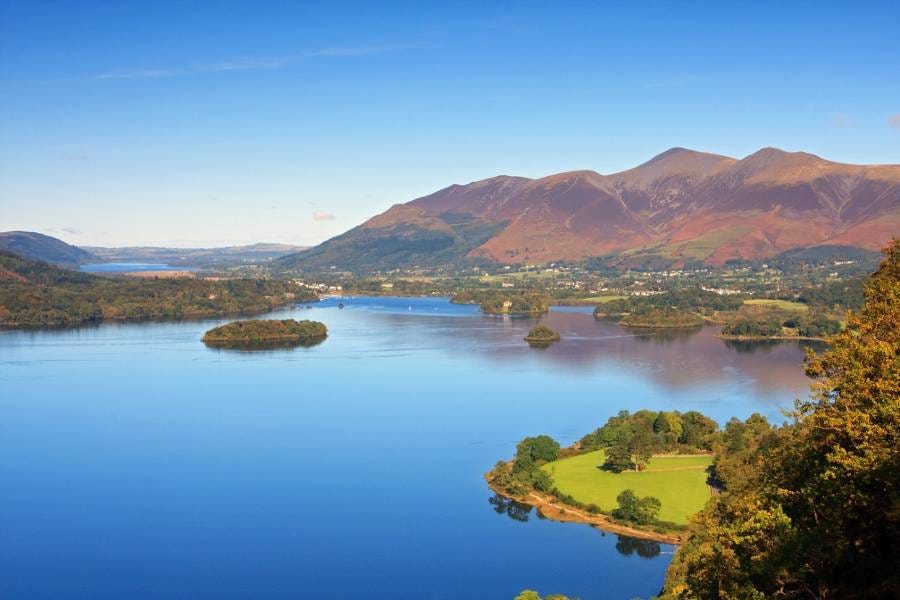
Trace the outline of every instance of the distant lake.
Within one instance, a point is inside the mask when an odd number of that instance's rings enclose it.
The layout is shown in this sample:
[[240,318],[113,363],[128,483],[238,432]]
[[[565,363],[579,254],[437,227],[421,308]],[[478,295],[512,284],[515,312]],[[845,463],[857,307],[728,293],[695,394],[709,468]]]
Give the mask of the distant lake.
[[95,273],[117,273],[132,272],[155,271],[192,271],[197,270],[190,267],[176,266],[171,266],[167,264],[147,263],[109,262],[111,263],[93,263],[82,265],[79,269],[84,272]]
[[562,341],[546,349],[532,349],[521,339],[536,320],[483,316],[475,306],[451,305],[446,298],[342,298],[314,304],[271,313],[272,318],[311,318],[327,323],[329,339],[314,348],[249,352],[209,349],[199,340],[205,330],[229,320],[124,324],[60,331],[7,331],[0,334],[0,597],[19,598],[334,598],[511,599],[524,587],[591,599],[646,597],[658,593],[674,548],[542,519],[533,511],[495,499],[481,477],[498,459],[511,457],[520,438],[544,432],[569,445],[622,409],[699,410],[720,421],[759,412],[780,424],[780,410],[807,391],[799,343],[731,344],[716,338],[714,327],[689,333],[637,334],[595,319],[583,307],[555,310],[541,320],[562,334]]

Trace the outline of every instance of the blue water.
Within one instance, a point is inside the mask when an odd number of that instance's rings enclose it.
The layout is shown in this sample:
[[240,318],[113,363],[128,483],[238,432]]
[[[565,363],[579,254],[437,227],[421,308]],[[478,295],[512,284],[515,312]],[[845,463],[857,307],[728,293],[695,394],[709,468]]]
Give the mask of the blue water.
[[120,273],[133,272],[156,271],[192,271],[196,269],[190,267],[172,266],[161,263],[146,263],[124,262],[111,262],[107,263],[93,263],[82,265],[79,269],[84,272],[95,273]]
[[684,336],[636,336],[581,311],[554,311],[543,320],[563,334],[563,341],[545,350],[531,349],[520,339],[535,321],[483,316],[476,307],[451,305],[443,298],[345,298],[340,310],[335,299],[270,316],[319,319],[329,326],[329,339],[312,348],[248,352],[209,349],[200,342],[203,331],[223,321],[110,325],[69,331],[0,332],[0,598],[511,598],[525,587],[593,599],[646,597],[659,591],[673,547],[631,541],[581,525],[550,522],[520,508],[494,504],[481,475],[526,435],[548,433],[567,445],[623,409],[698,409],[720,420],[760,412],[780,422],[780,410],[806,389],[798,345],[728,346],[708,329]]

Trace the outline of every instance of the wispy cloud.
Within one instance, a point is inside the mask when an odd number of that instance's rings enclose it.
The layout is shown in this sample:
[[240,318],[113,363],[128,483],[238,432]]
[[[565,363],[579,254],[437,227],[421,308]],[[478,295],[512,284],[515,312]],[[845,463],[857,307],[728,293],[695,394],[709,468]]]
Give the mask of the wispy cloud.
[[322,48],[287,56],[256,57],[237,59],[220,62],[180,66],[123,68],[67,78],[21,81],[12,81],[0,82],[3,87],[22,87],[36,85],[49,85],[80,82],[97,82],[121,80],[156,79],[220,73],[274,70],[287,68],[310,59],[336,57],[356,57],[379,54],[408,49],[412,46],[381,46],[339,47]]
[[890,117],[889,117],[887,121],[889,126],[896,129],[900,129],[900,114],[896,114]]
[[329,221],[335,220],[335,215],[331,213],[317,210],[314,211],[312,216],[314,221],[318,222]]

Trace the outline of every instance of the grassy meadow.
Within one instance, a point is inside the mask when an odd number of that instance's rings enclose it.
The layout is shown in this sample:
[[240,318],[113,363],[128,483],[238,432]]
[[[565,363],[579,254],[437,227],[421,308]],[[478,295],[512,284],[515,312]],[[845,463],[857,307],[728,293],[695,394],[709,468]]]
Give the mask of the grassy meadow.
[[615,473],[605,471],[600,468],[605,459],[604,452],[599,450],[549,463],[540,467],[552,476],[556,487],[561,491],[586,504],[596,504],[602,511],[609,511],[617,507],[616,497],[622,490],[631,488],[638,496],[653,496],[661,500],[660,520],[683,524],[687,523],[689,516],[699,511],[711,496],[706,481],[706,468],[711,464],[712,456],[665,456],[653,457],[644,471]]
[[748,299],[744,301],[744,305],[757,306],[765,306],[772,307],[784,310],[807,311],[809,307],[805,304],[786,300],[776,299]]

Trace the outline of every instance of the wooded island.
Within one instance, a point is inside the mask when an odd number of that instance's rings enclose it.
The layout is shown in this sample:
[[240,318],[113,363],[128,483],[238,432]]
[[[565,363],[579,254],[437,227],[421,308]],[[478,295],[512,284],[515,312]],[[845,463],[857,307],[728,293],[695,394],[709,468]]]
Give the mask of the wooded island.
[[327,337],[327,329],[325,325],[319,322],[307,320],[299,321],[291,319],[284,320],[256,320],[236,321],[210,330],[203,336],[203,342],[208,345],[216,347],[277,347],[301,345],[312,345],[320,342]]

